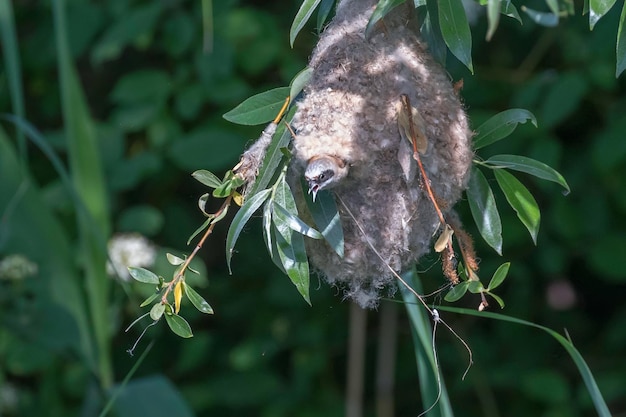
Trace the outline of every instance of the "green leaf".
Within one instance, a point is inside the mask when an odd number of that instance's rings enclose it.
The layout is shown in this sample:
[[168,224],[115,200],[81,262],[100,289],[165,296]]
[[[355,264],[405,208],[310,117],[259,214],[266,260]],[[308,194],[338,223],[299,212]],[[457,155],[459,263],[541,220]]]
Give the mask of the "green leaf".
[[243,228],[250,218],[269,196],[272,190],[266,189],[258,193],[246,200],[234,217],[229,228],[226,240],[226,258],[229,271],[232,275],[231,262],[232,256],[235,244]]
[[511,174],[501,169],[494,170],[495,177],[507,200],[510,205],[516,212],[518,217],[530,233],[534,243],[537,244],[537,239],[540,223],[540,211],[537,202],[527,188]]
[[302,28],[303,28],[310,18],[316,7],[317,7],[321,0],[304,0],[301,5],[293,21],[290,31],[290,46],[293,47],[295,39]]
[[329,15],[335,0],[321,0],[321,2],[318,10],[317,23],[316,27],[318,33],[320,33]]
[[506,168],[526,173],[542,179],[554,182],[562,186],[565,190],[565,195],[570,192],[569,186],[561,174],[549,166],[541,162],[527,157],[516,155],[496,155],[489,158],[485,163],[497,167]]
[[186,320],[179,315],[171,314],[165,314],[166,321],[171,330],[177,335],[184,338],[188,338],[193,337],[192,331],[190,326]]
[[448,302],[454,302],[459,300],[467,292],[469,285],[470,281],[464,281],[451,288],[444,298]]
[[316,202],[313,202],[310,194],[305,194],[305,199],[310,212],[316,225],[328,243],[342,259],[344,256],[344,236],[340,217],[335,200],[330,192],[326,190],[321,190],[317,195]]
[[589,18],[590,30],[593,30],[596,24],[615,4],[616,0],[589,0]]
[[183,280],[183,289],[186,295],[191,302],[196,308],[198,310],[203,313],[208,314],[213,314],[214,312],[212,308],[204,298],[199,294],[190,286],[185,282]]
[[386,16],[392,9],[405,2],[405,0],[380,0],[370,18],[366,27],[365,34],[366,38],[369,38],[372,34],[372,32],[376,26],[378,22]]
[[256,125],[270,122],[275,119],[284,103],[290,92],[290,87],[280,87],[253,96],[247,99],[233,109],[223,115],[224,119],[236,124],[247,125]]
[[303,236],[297,233],[292,231],[285,237],[276,227],[275,240],[277,244],[278,254],[285,271],[299,292],[307,303],[311,305],[309,293],[310,278],[309,275],[309,266],[304,244]]
[[471,33],[463,5],[461,0],[438,0],[439,10],[439,23],[444,41],[454,56],[461,61],[473,74],[474,73],[471,55],[472,44]]
[[486,292],[486,294],[487,294],[493,298],[499,305],[502,310],[505,306],[505,304],[502,298],[490,292]]
[[272,214],[273,204],[266,204],[263,209],[263,235],[266,246],[271,257],[273,258],[274,253],[273,252],[273,244],[271,228],[272,224]]
[[278,211],[283,219],[289,228],[296,232],[314,239],[322,239],[323,235],[319,232],[305,223],[299,218],[288,211],[286,209],[276,202],[274,202],[273,208]]
[[535,116],[527,110],[523,109],[510,109],[499,113],[492,117],[476,129],[477,133],[474,139],[474,148],[477,150],[500,140],[506,137],[512,133],[520,123],[523,124],[530,120],[533,125],[537,128],[537,122]]
[[508,273],[510,266],[510,262],[507,262],[500,265],[493,275],[489,283],[487,290],[491,291],[501,285]]
[[171,265],[177,266],[182,264],[186,261],[185,260],[181,258],[170,253],[166,253],[166,257],[168,261]]
[[600,417],[611,417],[611,413],[608,408],[599,389],[591,371],[584,359],[575,347],[572,342],[558,333],[546,327],[530,322],[516,318],[495,313],[487,312],[479,312],[473,310],[442,306],[438,309],[452,312],[514,323],[543,330],[551,336],[563,346],[570,356],[577,367],[580,373],[597,412]]
[[206,229],[214,219],[213,218],[209,218],[199,227],[197,228],[189,238],[187,242],[188,246],[192,240],[200,233]]
[[621,16],[620,17],[617,36],[616,55],[616,79],[626,68],[626,30],[624,30],[626,23],[626,2],[622,8]]
[[522,21],[517,9],[513,3],[509,0],[504,0],[503,3],[501,10],[501,13],[508,17],[514,18],[516,20],[522,25]]
[[[294,197],[290,188],[286,181],[285,171],[283,171],[277,181],[275,186],[275,190],[272,196],[273,214],[274,224],[281,235],[287,240],[292,233],[292,230],[294,230],[290,224],[290,220],[283,213],[291,214],[293,217],[297,217],[298,213]],[[280,211],[279,207],[284,210]]]
[[222,185],[222,181],[214,174],[209,171],[205,170],[198,170],[192,173],[192,177],[201,183],[209,187],[213,188],[217,188]]
[[143,283],[155,284],[158,285],[159,283],[159,279],[157,275],[150,271],[146,269],[137,267],[128,267],[128,270],[131,276],[136,280]]
[[488,0],[487,7],[488,26],[488,30],[486,36],[486,41],[490,41],[497,28],[499,22],[501,7],[501,0]]
[[558,16],[560,13],[559,7],[558,0],[545,0],[549,8],[552,13],[553,14]]
[[157,303],[151,308],[150,312],[150,316],[153,321],[158,321],[162,316],[165,311],[165,305],[161,303]]
[[162,102],[169,97],[173,83],[168,74],[160,70],[147,69],[149,70],[139,70],[128,73],[121,77],[113,89],[110,94],[110,98],[118,104],[133,104],[149,102]]
[[482,283],[478,280],[472,280],[474,279],[466,281],[468,282],[468,290],[472,293],[476,294],[480,293],[484,291],[484,287]]
[[550,27],[554,27],[558,25],[559,20],[559,16],[552,13],[541,12],[534,10],[522,5],[521,10],[525,13],[536,23],[543,26]]
[[486,179],[480,170],[473,166],[471,173],[470,179],[466,193],[468,197],[470,209],[474,220],[483,238],[498,254],[502,255],[502,228],[499,214],[493,193]]
[[300,93],[309,81],[313,72],[313,68],[307,67],[299,72],[292,80],[290,84],[290,102],[294,102],[296,98]]
[[156,299],[160,296],[160,292],[158,291],[154,293],[140,304],[140,307],[144,307],[150,304]]

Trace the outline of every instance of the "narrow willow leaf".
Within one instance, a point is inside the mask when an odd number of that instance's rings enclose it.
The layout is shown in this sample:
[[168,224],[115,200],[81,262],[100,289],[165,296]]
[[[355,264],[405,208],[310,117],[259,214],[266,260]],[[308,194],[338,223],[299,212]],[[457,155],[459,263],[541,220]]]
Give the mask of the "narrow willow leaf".
[[626,3],[624,3],[621,14],[619,23],[617,36],[616,55],[617,58],[616,63],[616,78],[620,76],[622,72],[626,69],[626,28],[625,30],[626,22]]
[[243,228],[250,218],[269,196],[272,191],[268,189],[260,192],[245,201],[245,202],[234,217],[229,228],[226,240],[226,258],[229,271],[232,275],[231,262],[232,256],[235,244]]
[[499,113],[492,117],[475,130],[478,132],[474,138],[474,148],[479,149],[505,138],[513,132],[519,124],[523,124],[530,120],[533,125],[537,128],[537,122],[535,116],[527,110],[523,109],[510,109]]
[[161,317],[165,311],[165,305],[161,303],[157,303],[151,308],[150,312],[150,316],[153,321],[158,321]]
[[280,87],[253,96],[247,99],[233,109],[223,115],[224,119],[236,124],[247,125],[255,125],[267,123],[271,121],[276,117],[290,92],[290,87]]
[[540,211],[537,202],[527,188],[511,174],[501,169],[494,170],[495,177],[508,202],[516,212],[518,217],[530,233],[534,243],[537,244],[537,239],[540,223]]
[[190,243],[196,236],[207,228],[213,220],[213,218],[209,218],[199,227],[195,230],[189,238],[187,242],[187,245],[191,244]]
[[589,20],[590,30],[594,29],[595,25],[615,4],[616,0],[589,0]]
[[165,314],[166,321],[171,330],[177,335],[184,338],[189,338],[193,336],[193,334],[190,326],[186,320],[180,316],[172,314]]
[[370,18],[366,27],[365,34],[366,38],[369,38],[371,35],[378,22],[382,19],[394,8],[399,5],[404,3],[406,0],[379,0],[375,9]]
[[558,16],[560,13],[559,7],[558,0],[545,0],[545,1],[549,8],[552,13],[553,14]]
[[493,275],[488,285],[487,291],[491,291],[501,285],[505,279],[508,273],[510,266],[510,262],[501,264]]
[[498,304],[502,310],[505,306],[505,304],[502,298],[490,292],[486,292],[486,294],[487,294],[493,298]]
[[499,22],[501,7],[501,0],[488,0],[487,7],[488,26],[488,30],[486,36],[487,41],[491,40],[498,26]]
[[[253,195],[259,190],[265,189],[275,175],[278,167],[285,156],[280,150],[287,147],[291,139],[291,135],[289,131],[285,126],[285,123],[281,123],[278,127],[276,133],[274,134],[265,154],[262,165],[259,169],[259,173],[247,197],[248,198]],[[290,110],[284,120],[288,123],[294,115],[296,109],[294,105]]]
[[464,281],[451,288],[444,298],[448,302],[454,302],[459,300],[467,292],[470,281]]
[[146,306],[150,304],[160,296],[160,292],[156,292],[154,293],[140,304],[140,306],[141,308]]
[[209,171],[205,170],[198,170],[192,173],[192,177],[201,183],[209,187],[213,188],[217,188],[222,185],[222,181],[214,174]]
[[437,62],[446,67],[447,47],[442,35],[439,23],[437,0],[426,0],[427,11],[423,23],[420,28],[420,33],[424,40],[428,46],[428,49]]
[[601,393],[590,369],[584,359],[571,341],[549,328],[530,322],[513,317],[507,316],[500,314],[488,312],[478,312],[473,310],[442,306],[438,309],[452,312],[514,323],[539,329],[547,333],[563,346],[570,356],[577,367],[595,407],[596,411],[600,417],[611,417],[612,415]]
[[309,275],[309,266],[305,248],[303,236],[291,230],[286,239],[282,233],[276,233],[275,238],[277,244],[278,254],[285,271],[299,292],[307,303],[311,305],[309,293],[310,278]]
[[527,157],[516,155],[496,155],[489,158],[485,163],[497,167],[506,168],[526,173],[542,179],[554,182],[562,186],[565,190],[565,194],[569,194],[570,190],[569,186],[563,176],[558,172],[549,166],[541,162]]
[[484,291],[484,287],[480,280],[472,279],[466,282],[470,283],[468,285],[468,290],[472,293],[477,294],[483,291]]
[[501,9],[501,13],[506,16],[509,17],[513,18],[516,20],[522,25],[522,21],[518,11],[514,4],[509,0],[504,0]]
[[299,218],[293,214],[288,211],[278,203],[274,201],[274,210],[280,212],[280,216],[285,222],[289,228],[298,233],[309,237],[315,239],[322,239],[323,235],[319,232],[305,223]]
[[203,313],[208,314],[213,314],[214,312],[212,308],[204,298],[185,282],[183,282],[183,286],[184,292],[187,297],[197,310]]
[[439,23],[444,41],[454,56],[469,69],[471,73],[474,73],[471,55],[472,43],[471,34],[465,11],[461,0],[438,0],[439,10]]
[[308,83],[313,73],[313,68],[307,67],[299,72],[292,80],[290,84],[290,102],[294,102],[296,98]]
[[554,27],[558,25],[559,20],[559,16],[552,13],[541,12],[531,9],[530,9],[525,6],[521,6],[521,10],[525,13],[536,23],[543,26],[550,27]]
[[150,271],[146,269],[137,267],[128,267],[128,270],[131,276],[136,280],[140,282],[154,284],[159,284],[159,279],[157,275]]
[[294,197],[290,188],[286,181],[285,171],[283,171],[277,181],[271,201],[273,205],[273,216],[274,224],[278,230],[286,240],[292,233],[292,229],[289,221],[282,212],[278,209],[279,205],[283,210],[297,218],[298,213]]
[[316,202],[313,202],[309,193],[304,196],[309,210],[317,227],[326,240],[340,258],[344,258],[344,237],[340,217],[335,200],[330,192],[326,190],[321,190],[317,195]]
[[274,255],[273,251],[272,234],[271,230],[272,222],[272,210],[273,204],[265,204],[263,211],[263,235],[266,246],[271,257]]
[[321,2],[318,10],[317,23],[316,28],[318,33],[321,33],[324,25],[329,15],[335,0],[321,0]]
[[304,0],[297,13],[292,24],[290,31],[290,46],[293,47],[294,41],[298,34],[308,21],[321,0]]
[[502,255],[502,227],[500,218],[493,193],[484,175],[476,167],[472,167],[470,179],[466,193],[467,193],[470,209],[474,220],[482,237],[498,254]]
[[181,258],[170,253],[166,253],[166,257],[168,261],[171,265],[177,266],[182,264],[186,261],[185,260]]

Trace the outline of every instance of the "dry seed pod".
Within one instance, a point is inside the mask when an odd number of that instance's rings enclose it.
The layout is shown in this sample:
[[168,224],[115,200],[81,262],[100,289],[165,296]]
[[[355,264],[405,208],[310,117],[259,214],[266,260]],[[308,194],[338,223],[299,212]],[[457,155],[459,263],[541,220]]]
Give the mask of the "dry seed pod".
[[[314,72],[292,122],[297,134],[294,144],[295,156],[291,173],[294,191],[298,194],[299,180],[305,171],[316,171],[313,161],[324,159],[344,166],[344,171],[335,176],[332,164],[325,166],[324,184],[309,182],[311,189],[329,188],[337,199],[344,231],[345,255],[342,260],[324,241],[308,241],[308,252],[312,263],[330,283],[345,288],[345,295],[365,307],[375,307],[384,289],[394,289],[394,277],[386,265],[401,273],[432,248],[431,240],[440,223],[433,206],[425,192],[422,176],[408,173],[400,161],[406,152],[406,141],[399,130],[398,119],[400,96],[406,94],[420,119],[419,128],[426,144],[420,156],[441,209],[446,213],[459,198],[467,183],[472,156],[471,135],[464,110],[447,74],[429,55],[423,42],[407,27],[403,7],[398,7],[384,19],[384,24],[366,41],[364,31],[376,4],[376,0],[343,0],[338,3],[336,17],[322,34],[309,63]],[[299,206],[301,213],[307,209],[300,197]],[[383,260],[370,248],[373,244]]]

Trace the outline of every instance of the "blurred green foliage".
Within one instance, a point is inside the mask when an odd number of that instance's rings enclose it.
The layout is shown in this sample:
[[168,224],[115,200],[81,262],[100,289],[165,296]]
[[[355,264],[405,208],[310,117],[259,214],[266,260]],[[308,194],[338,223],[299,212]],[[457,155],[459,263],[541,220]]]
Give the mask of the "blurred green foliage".
[[[522,177],[541,207],[543,220],[535,246],[502,196],[497,196],[503,223],[503,259],[512,263],[508,278],[498,291],[507,302],[505,313],[567,332],[585,358],[615,416],[626,412],[626,304],[626,180],[626,81],[615,77],[615,36],[620,10],[612,10],[589,32],[587,18],[577,13],[553,28],[538,27],[524,16],[522,25],[504,16],[490,43],[483,40],[488,22],[482,13],[472,20],[474,76],[450,55],[447,66],[454,80],[464,79],[463,97],[475,128],[495,113],[515,106],[535,113],[540,128],[521,125],[510,138],[480,151],[483,158],[502,153],[527,155],[559,169],[573,191],[565,198],[557,185]],[[114,231],[143,232],[159,246],[189,252],[185,241],[203,220],[195,202],[204,189],[189,174],[199,168],[222,174],[234,165],[246,144],[259,135],[261,128],[233,125],[221,116],[252,94],[285,85],[303,68],[317,36],[310,22],[289,49],[289,28],[301,2],[214,1],[212,51],[204,52],[200,1],[101,1],[73,0],[66,3],[66,22],[70,51],[93,118],[109,201],[107,211]],[[157,340],[112,409],[118,415],[176,415],[343,416],[347,331],[347,306],[330,287],[312,277],[311,308],[303,303],[296,289],[273,264],[264,249],[259,222],[252,221],[238,241],[232,276],[228,276],[223,247],[227,227],[218,227],[201,252],[208,279],[193,283],[215,310],[216,316],[205,316],[186,305],[195,338],[182,340],[160,325],[149,329],[146,337]],[[74,218],[76,210],[51,163],[35,146],[28,145],[28,166],[34,183],[23,189],[14,125],[3,123],[0,133],[0,259],[21,253],[38,267],[16,280],[0,275],[0,416],[97,416],[111,391],[102,392],[95,367],[85,349],[84,331],[68,302],[87,303],[77,253],[80,246]],[[455,338],[441,330],[438,335],[439,356],[453,406],[464,416],[594,416],[590,399],[570,359],[549,336],[509,324],[441,313],[474,350],[474,365],[464,382],[460,378],[466,365],[466,353]],[[53,14],[48,2],[16,2],[14,8],[25,100],[25,116],[64,159],[69,159],[61,108]],[[141,312],[137,307],[147,293],[141,284],[115,282],[107,310],[107,333],[115,383],[120,384],[137,359],[126,354],[140,331],[121,332]],[[401,317],[396,382],[397,415],[417,414],[421,407],[408,319]],[[432,254],[420,264],[426,294],[444,284]],[[483,270],[494,271],[504,260],[477,239]],[[0,113],[12,113],[7,72],[0,72]],[[377,314],[369,312],[368,360],[375,358]],[[374,398],[374,366],[368,366],[365,398]],[[471,225],[469,209],[461,203],[462,217]],[[171,273],[160,254],[160,272]],[[368,415],[373,415],[373,400],[367,400]]]

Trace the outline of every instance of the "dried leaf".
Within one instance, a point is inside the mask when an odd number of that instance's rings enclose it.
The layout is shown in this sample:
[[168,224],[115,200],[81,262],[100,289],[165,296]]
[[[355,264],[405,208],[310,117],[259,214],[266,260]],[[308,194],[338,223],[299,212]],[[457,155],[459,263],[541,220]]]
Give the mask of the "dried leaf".
[[435,251],[438,253],[442,252],[448,245],[452,238],[454,232],[452,228],[451,228],[449,224],[445,224],[444,229],[437,240],[434,246]]

